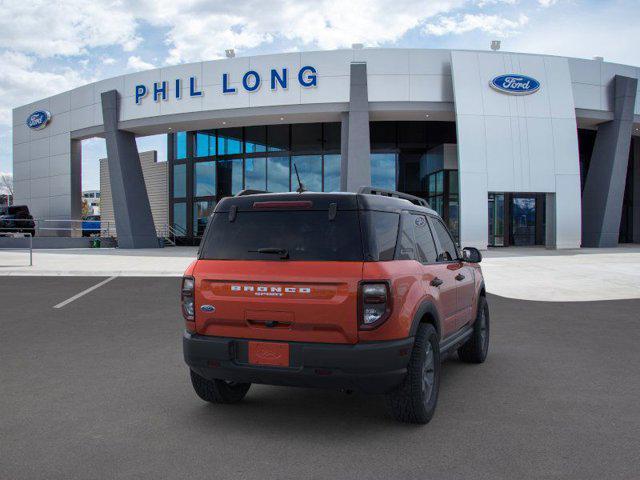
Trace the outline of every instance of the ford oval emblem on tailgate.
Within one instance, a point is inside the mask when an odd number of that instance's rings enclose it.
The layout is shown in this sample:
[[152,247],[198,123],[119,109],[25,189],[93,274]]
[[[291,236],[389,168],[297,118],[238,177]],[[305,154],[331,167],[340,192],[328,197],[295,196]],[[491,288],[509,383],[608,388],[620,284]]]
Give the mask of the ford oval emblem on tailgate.
[[208,305],[203,305],[200,307],[201,311],[208,312],[213,312],[215,311],[215,307],[212,305],[210,305],[206,304]]

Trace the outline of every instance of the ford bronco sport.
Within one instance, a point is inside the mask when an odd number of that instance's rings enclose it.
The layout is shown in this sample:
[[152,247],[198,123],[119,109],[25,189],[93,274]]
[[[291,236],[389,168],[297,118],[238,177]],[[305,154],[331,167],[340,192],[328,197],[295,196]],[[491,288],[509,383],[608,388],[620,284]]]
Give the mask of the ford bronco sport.
[[243,399],[252,383],[327,388],[385,394],[390,412],[398,421],[428,423],[436,408],[441,372],[441,358],[455,350],[463,362],[482,363],[487,355],[489,340],[489,315],[478,250],[468,247],[460,253],[444,223],[423,199],[396,192],[363,188],[357,193],[260,193],[245,191],[219,202],[205,231],[197,259],[188,268],[182,281],[181,303],[186,326],[183,338],[184,355],[195,391],[205,402],[234,403]]

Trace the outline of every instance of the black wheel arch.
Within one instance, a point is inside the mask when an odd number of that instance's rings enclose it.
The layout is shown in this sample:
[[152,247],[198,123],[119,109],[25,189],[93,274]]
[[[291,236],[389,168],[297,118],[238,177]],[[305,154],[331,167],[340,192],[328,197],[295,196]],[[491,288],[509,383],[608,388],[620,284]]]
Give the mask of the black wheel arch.
[[441,338],[441,333],[440,316],[434,303],[428,299],[422,302],[414,315],[410,331],[410,336],[415,336],[417,332],[418,328],[421,323],[427,323],[433,325],[437,333],[439,338]]

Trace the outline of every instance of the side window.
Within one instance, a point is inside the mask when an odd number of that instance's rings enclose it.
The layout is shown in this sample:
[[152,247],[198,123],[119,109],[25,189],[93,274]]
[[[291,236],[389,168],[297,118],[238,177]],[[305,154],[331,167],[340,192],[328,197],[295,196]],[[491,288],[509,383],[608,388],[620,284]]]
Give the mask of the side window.
[[402,228],[401,228],[398,241],[398,249],[396,255],[396,260],[413,260],[417,257],[414,244],[414,216],[404,212],[401,217]]
[[424,215],[412,215],[415,241],[417,252],[416,259],[424,263],[431,263],[436,262],[437,255],[436,248],[427,219]]
[[377,261],[386,261],[393,260],[396,247],[396,242],[398,234],[399,214],[390,212],[370,211],[363,212],[365,222],[369,223],[369,248],[370,252]]
[[458,256],[457,250],[455,244],[446,228],[440,220],[436,218],[432,218],[432,222],[434,230],[434,233],[437,237],[441,246],[441,251],[438,252],[438,257],[437,261],[442,262],[456,260]]

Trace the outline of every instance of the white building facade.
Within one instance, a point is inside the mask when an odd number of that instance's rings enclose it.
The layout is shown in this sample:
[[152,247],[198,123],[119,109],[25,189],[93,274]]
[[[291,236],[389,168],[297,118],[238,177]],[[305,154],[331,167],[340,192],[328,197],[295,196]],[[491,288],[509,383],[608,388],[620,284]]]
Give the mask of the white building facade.
[[[348,50],[290,53],[199,62],[134,73],[96,82],[13,110],[13,140],[15,204],[27,204],[36,218],[71,219],[80,217],[81,140],[97,136],[106,137],[116,221],[125,246],[144,246],[151,235],[150,213],[134,137],[169,133],[169,217],[189,237],[197,238],[201,221],[220,197],[244,188],[291,189],[291,170],[294,162],[315,189],[353,191],[364,185],[403,190],[427,198],[446,219],[463,246],[542,244],[554,248],[615,245],[619,240],[640,242],[639,68],[596,60],[498,52],[412,49],[356,49]],[[286,182],[268,176],[277,166],[286,168]]]

